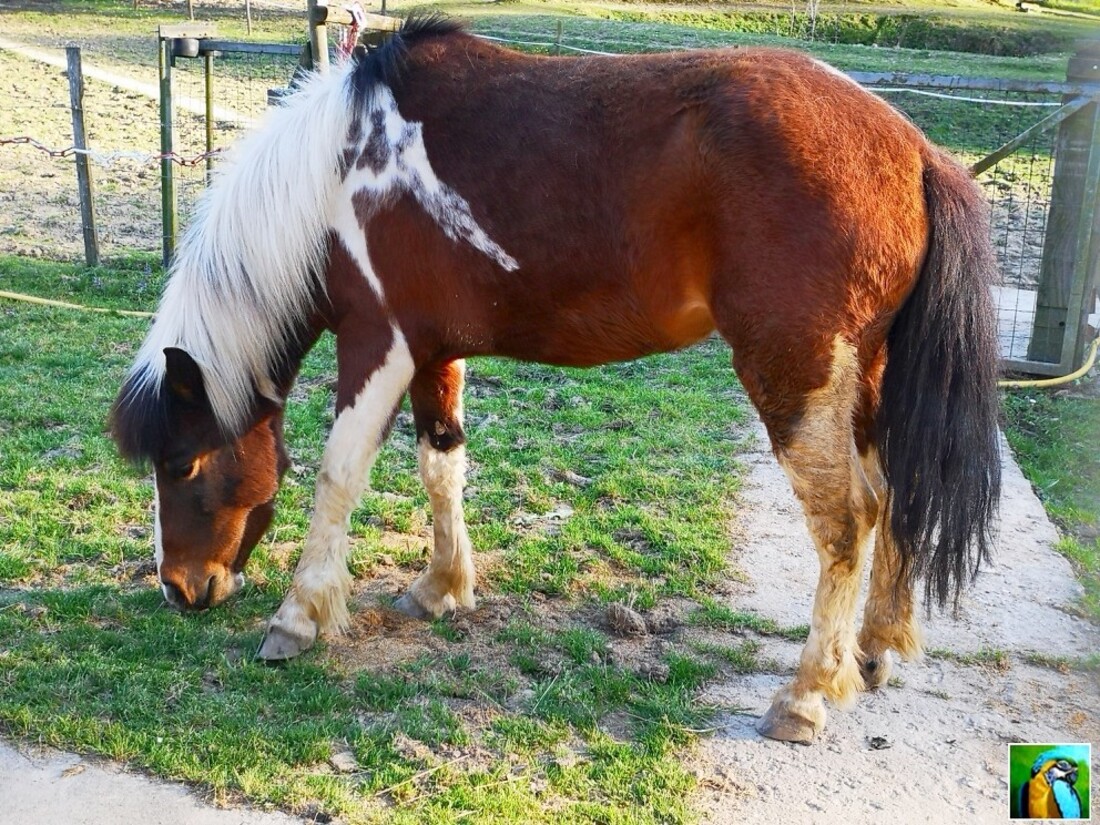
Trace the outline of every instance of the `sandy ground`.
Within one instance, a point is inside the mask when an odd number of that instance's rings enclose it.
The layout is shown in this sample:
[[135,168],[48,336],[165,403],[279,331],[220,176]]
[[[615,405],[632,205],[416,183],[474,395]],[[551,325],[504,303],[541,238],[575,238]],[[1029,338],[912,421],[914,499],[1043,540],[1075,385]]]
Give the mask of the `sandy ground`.
[[[712,685],[704,699],[741,707],[745,713],[725,715],[716,734],[702,743],[699,769],[706,789],[701,804],[710,823],[881,823],[1002,822],[1008,818],[1007,744],[1011,742],[1100,742],[1100,687],[1095,674],[1065,673],[1027,663],[1028,654],[1075,657],[1100,651],[1100,628],[1073,614],[1080,591],[1067,562],[1052,549],[1058,534],[1006,449],[1002,526],[995,567],[983,572],[964,603],[959,621],[938,615],[925,623],[926,649],[937,652],[919,662],[894,665],[901,684],[863,695],[854,710],[830,709],[826,731],[809,747],[763,740],[753,726],[788,675],[747,675]],[[772,457],[761,429],[756,451],[745,459],[749,471],[741,497],[740,542],[735,562],[749,580],[730,600],[739,609],[753,610],[787,625],[807,622],[817,575],[817,560],[785,477]],[[801,646],[772,638],[765,652],[793,671]],[[955,657],[984,650],[1008,653],[1000,665],[959,664]],[[883,736],[889,748],[872,749],[871,738]]]
[[[157,74],[154,66],[120,63],[98,42],[84,44],[84,106],[88,145],[94,153],[90,164],[101,256],[108,259],[136,250],[156,253],[161,247],[160,166],[154,155],[160,150]],[[79,260],[83,249],[74,159],[53,157],[27,145],[0,145],[0,253],[58,260]],[[33,46],[0,34],[0,86],[4,95],[0,113],[0,138],[30,137],[54,150],[70,146],[73,139],[68,82],[64,69],[65,52],[54,44]],[[283,84],[265,76],[231,75],[227,69],[217,75],[215,147],[225,148],[265,109],[267,88]],[[202,88],[196,63],[181,61],[175,72],[175,153],[184,158],[193,158],[205,151]],[[203,183],[204,166],[176,166],[174,172],[181,225],[185,224]],[[155,40],[149,39],[148,50],[155,49]]]
[[20,751],[0,741],[0,798],[3,802],[0,820],[7,825],[37,825],[41,823],[65,823],[69,825],[225,825],[292,825],[302,820],[279,814],[262,813],[243,809],[226,810],[211,807],[184,786],[150,780],[142,776],[128,773],[112,764],[48,750]]

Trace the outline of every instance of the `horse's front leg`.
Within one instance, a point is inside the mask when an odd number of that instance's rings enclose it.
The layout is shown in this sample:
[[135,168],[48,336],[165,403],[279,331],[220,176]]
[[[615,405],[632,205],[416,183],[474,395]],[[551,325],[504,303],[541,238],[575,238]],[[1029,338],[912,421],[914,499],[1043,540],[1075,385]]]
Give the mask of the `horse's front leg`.
[[340,374],[336,418],[328,440],[316,484],[315,508],[307,539],[288,594],[268,626],[258,657],[273,660],[292,658],[312,646],[321,631],[344,631],[350,622],[347,606],[352,581],[346,565],[349,519],[369,481],[370,470],[398,406],[414,373],[413,361],[402,333],[393,329],[387,347],[380,347],[378,340],[346,342],[338,337],[337,354]]
[[397,602],[397,607],[408,614],[420,618],[435,618],[460,606],[473,608],[475,571],[462,507],[466,460],[462,402],[465,369],[464,362],[460,360],[428,365],[418,371],[412,382],[410,393],[418,439],[420,472],[431,501],[433,518],[434,548],[428,567]]

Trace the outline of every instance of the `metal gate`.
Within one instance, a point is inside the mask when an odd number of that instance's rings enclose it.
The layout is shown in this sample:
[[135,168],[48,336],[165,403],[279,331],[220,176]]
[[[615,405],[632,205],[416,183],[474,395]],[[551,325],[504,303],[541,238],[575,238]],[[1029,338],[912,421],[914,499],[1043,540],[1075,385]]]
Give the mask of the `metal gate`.
[[180,213],[188,214],[207,181],[219,153],[256,122],[272,99],[282,93],[295,72],[308,65],[308,49],[290,44],[239,42],[218,39],[213,26],[196,23],[160,26],[158,33],[160,96],[161,170],[162,237],[163,260],[166,267],[174,254]]

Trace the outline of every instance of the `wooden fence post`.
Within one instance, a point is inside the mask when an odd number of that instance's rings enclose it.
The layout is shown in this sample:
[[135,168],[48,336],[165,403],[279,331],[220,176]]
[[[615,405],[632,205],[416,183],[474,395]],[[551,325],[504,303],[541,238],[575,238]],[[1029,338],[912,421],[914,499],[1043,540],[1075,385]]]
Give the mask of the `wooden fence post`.
[[83,106],[83,82],[80,46],[70,44],[66,46],[67,70],[69,82],[74,146],[78,151],[75,156],[86,264],[91,267],[99,266],[99,254],[92,185],[88,157],[84,152],[87,148]]
[[[1096,207],[1098,170],[1100,166],[1100,147],[1096,143],[1100,130],[1100,105],[1093,101],[1062,122],[1056,139],[1054,177],[1039,279],[1035,321],[1028,351],[1028,360],[1062,365],[1064,371],[1072,370],[1080,348],[1080,306],[1074,306],[1073,298],[1080,298],[1089,274],[1090,241],[1096,231],[1094,217],[1100,216]],[[1069,60],[1067,82],[1095,82],[1100,80],[1100,40],[1080,43],[1077,53]],[[1070,95],[1063,98],[1065,104],[1076,96]]]
[[210,51],[203,52],[204,70],[205,100],[205,153],[206,184],[209,185],[212,179],[214,140],[214,61],[214,52]]
[[172,54],[172,41],[163,30],[158,33],[160,102],[161,188],[162,212],[162,263],[167,268],[170,264],[174,253],[176,236],[177,206],[174,183],[174,171],[170,156],[173,151],[173,114],[171,68]]
[[327,28],[328,8],[326,4],[317,0],[307,0],[307,4],[309,27],[309,40],[311,48],[312,69],[320,73],[327,73],[329,67],[328,58]]

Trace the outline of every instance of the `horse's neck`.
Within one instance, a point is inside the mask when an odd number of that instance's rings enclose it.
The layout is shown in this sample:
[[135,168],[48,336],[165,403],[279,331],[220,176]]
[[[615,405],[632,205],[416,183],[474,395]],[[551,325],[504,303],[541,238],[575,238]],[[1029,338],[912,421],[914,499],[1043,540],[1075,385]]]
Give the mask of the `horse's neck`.
[[300,370],[304,358],[316,343],[324,331],[329,328],[328,317],[326,310],[318,308],[312,311],[308,319],[290,336],[282,359],[275,366],[271,377],[281,398],[287,398]]

